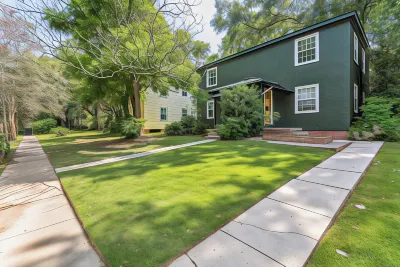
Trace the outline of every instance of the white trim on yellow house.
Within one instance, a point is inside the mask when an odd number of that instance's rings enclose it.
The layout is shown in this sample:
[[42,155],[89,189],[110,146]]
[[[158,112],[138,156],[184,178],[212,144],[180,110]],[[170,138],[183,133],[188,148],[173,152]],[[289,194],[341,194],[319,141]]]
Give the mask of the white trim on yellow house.
[[[143,109],[144,112],[143,117],[145,120],[144,131],[152,130],[163,130],[167,124],[176,121],[180,121],[182,117],[182,109],[187,109],[187,114],[196,114],[196,105],[193,96],[188,92],[186,97],[182,95],[182,90],[170,89],[168,96],[161,96],[151,90],[147,90],[145,100],[143,104],[144,108]],[[167,120],[160,120],[160,112],[161,108],[167,108]]]

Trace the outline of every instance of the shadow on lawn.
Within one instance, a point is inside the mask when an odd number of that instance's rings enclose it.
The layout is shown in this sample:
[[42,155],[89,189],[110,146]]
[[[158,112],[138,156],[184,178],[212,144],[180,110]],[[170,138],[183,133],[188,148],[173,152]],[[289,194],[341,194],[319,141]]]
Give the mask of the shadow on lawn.
[[[68,172],[60,175],[68,180],[67,191],[82,191],[71,196],[90,235],[112,266],[123,266],[124,261],[128,261],[127,266],[157,266],[166,262],[226,223],[286,182],[320,162],[324,158],[332,154],[331,152],[266,144],[252,141],[210,143],[181,149],[137,159],[91,168]],[[101,207],[86,208],[89,205],[97,206],[97,201],[102,203]],[[77,181],[73,181],[74,175],[78,175]],[[95,186],[96,190],[89,192]]]

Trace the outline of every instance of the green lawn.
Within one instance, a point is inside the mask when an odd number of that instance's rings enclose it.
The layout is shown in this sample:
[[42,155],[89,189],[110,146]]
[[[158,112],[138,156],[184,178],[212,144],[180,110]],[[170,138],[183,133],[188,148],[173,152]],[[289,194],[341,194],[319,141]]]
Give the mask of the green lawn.
[[10,150],[7,155],[0,164],[0,176],[4,170],[9,162],[12,160],[14,152],[15,152],[23,138],[23,136],[22,135],[18,135],[17,138],[17,140],[10,142]]
[[[310,148],[278,145],[254,141],[219,141],[171,151],[130,160],[67,172],[59,174],[65,188],[91,237],[112,266],[157,266],[165,263],[221,226],[291,179],[306,171],[333,154],[333,152]],[[59,158],[55,153],[50,153],[50,158],[55,156]]]
[[147,143],[141,143],[126,139],[117,134],[107,134],[97,131],[75,131],[64,137],[55,137],[54,134],[36,135],[44,150],[48,155],[53,167],[57,168],[109,158],[147,151],[163,147],[182,144],[202,140],[205,138],[199,136],[167,137],[157,135],[149,136],[156,139]]
[[[388,267],[393,266],[400,266],[400,143],[385,143],[373,164],[347,204],[347,205],[335,224],[329,231],[316,251],[311,260],[308,266],[383,266]],[[336,248],[348,253],[349,257],[344,257],[336,253]],[[355,208],[352,204],[362,204],[366,206],[367,210],[362,210]]]

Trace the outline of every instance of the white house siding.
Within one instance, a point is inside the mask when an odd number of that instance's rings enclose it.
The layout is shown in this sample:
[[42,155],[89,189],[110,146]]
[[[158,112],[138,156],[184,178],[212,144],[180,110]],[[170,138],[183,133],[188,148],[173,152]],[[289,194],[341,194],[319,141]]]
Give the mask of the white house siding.
[[[187,114],[191,115],[192,110],[196,114],[196,106],[194,102],[193,104],[193,99],[189,93],[185,96],[182,96],[182,90],[170,90],[168,96],[159,96],[159,94],[155,93],[151,90],[148,90],[146,94],[146,98],[144,102],[144,119],[146,120],[144,129],[149,130],[164,129],[166,125],[172,122],[181,120],[182,114],[182,108],[187,108]],[[167,121],[162,121],[160,117],[161,108],[167,108]]]

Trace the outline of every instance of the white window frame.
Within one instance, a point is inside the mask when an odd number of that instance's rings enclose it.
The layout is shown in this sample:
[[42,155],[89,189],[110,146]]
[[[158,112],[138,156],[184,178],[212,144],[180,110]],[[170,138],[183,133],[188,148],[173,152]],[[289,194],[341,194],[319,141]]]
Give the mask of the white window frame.
[[[168,108],[166,107],[160,107],[160,121],[167,121],[168,119]],[[161,118],[162,112],[161,110],[164,109],[166,110],[165,116],[166,114],[166,118],[164,119]]]
[[[314,113],[318,113],[319,111],[319,84],[310,84],[312,85],[308,85],[295,87],[295,114],[299,114]],[[298,108],[298,91],[301,89],[308,88],[310,87],[315,87],[315,110],[299,111]]]
[[[319,32],[317,32],[312,34],[296,39],[295,40],[295,66],[299,66],[308,64],[316,62],[320,61],[319,60]],[[303,40],[306,39],[313,37],[314,35],[315,39],[315,59],[313,60],[308,61],[300,63],[298,63],[298,42]]]
[[[206,105],[208,106],[206,106],[207,112],[207,119],[214,119],[215,113],[214,100],[211,100],[207,101]],[[209,111],[212,109],[209,109],[209,103],[212,103],[212,107],[213,115],[211,118],[209,115]]]
[[[207,88],[209,87],[216,86],[217,84],[217,67],[215,67],[213,68],[207,69],[206,74],[206,82]],[[209,72],[212,71],[215,70],[215,84],[209,84]]]
[[[188,116],[188,109],[187,108],[183,108],[182,107],[181,112],[182,117],[187,116]],[[184,110],[186,110],[186,115],[184,115]]]
[[358,61],[358,56],[359,58],[358,53],[359,53],[358,46],[358,38],[355,32],[354,34],[354,50],[353,52],[354,56],[354,60],[357,65],[359,64]]
[[365,75],[366,68],[365,55],[365,51],[362,47],[362,71]]
[[356,84],[354,84],[353,97],[354,112],[357,113],[358,113],[359,109],[358,98],[358,85]]
[[184,97],[187,97],[188,96],[188,92],[183,90],[182,91],[181,95]]

